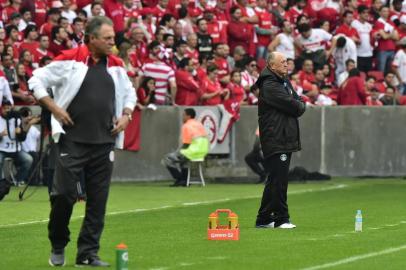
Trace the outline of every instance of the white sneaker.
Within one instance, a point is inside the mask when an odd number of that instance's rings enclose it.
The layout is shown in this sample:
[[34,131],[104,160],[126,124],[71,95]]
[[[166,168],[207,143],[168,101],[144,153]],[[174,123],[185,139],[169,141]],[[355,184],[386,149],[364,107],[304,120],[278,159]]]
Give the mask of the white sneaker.
[[272,223],[260,225],[256,225],[256,228],[275,228],[275,222],[270,222]]
[[292,229],[296,228],[296,225],[295,225],[291,223],[284,223],[279,226],[275,228],[288,229]]

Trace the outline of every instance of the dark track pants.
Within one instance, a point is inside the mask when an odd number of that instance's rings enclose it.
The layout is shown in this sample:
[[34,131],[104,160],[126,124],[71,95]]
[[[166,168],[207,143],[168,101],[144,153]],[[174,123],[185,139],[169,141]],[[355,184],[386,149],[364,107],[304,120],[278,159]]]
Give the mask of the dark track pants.
[[257,216],[256,225],[261,225],[268,224],[272,222],[277,226],[286,222],[289,222],[289,217],[287,201],[288,175],[291,156],[291,153],[279,153],[265,159],[264,164],[265,164],[265,168],[269,174],[264,189],[260,208]]
[[50,220],[48,226],[49,237],[53,250],[59,250],[64,248],[70,240],[70,232],[68,227],[74,204],[78,198],[78,191],[77,184],[80,180],[81,174],[84,173],[86,194],[87,198],[85,216],[77,243],[78,247],[77,260],[84,260],[87,258],[96,256],[99,249],[99,242],[104,226],[104,220],[111,176],[112,172],[114,157],[114,144],[86,144],[73,142],[62,139],[58,144],[56,148],[56,165],[54,179],[50,196],[51,206]]

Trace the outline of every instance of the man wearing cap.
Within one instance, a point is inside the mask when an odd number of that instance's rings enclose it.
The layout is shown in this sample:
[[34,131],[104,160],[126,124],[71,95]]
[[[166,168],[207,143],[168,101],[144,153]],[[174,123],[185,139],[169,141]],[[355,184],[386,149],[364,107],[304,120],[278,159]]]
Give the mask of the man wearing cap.
[[399,41],[398,45],[401,47],[397,52],[392,63],[392,67],[400,83],[399,89],[401,94],[404,95],[406,94],[406,37],[404,37]]
[[[51,112],[52,137],[56,143],[56,166],[52,189],[50,193],[51,209],[50,218],[48,226],[48,236],[52,247],[49,264],[53,266],[63,266],[65,262],[65,248],[70,240],[69,223],[74,203],[78,200],[86,198],[86,213],[78,240],[78,249],[76,259],[76,266],[109,266],[109,264],[101,260],[98,255],[101,235],[104,227],[104,220],[107,200],[113,167],[114,157],[114,146],[122,150],[124,139],[123,131],[131,120],[132,112],[136,103],[135,91],[123,65],[123,61],[112,54],[115,36],[112,21],[106,17],[94,17],[87,24],[85,34],[85,45],[71,50],[64,51],[52,63],[34,71],[34,75],[29,81],[29,85],[38,101]],[[80,181],[82,174],[84,174],[86,190],[84,195]],[[49,97],[47,89],[55,86],[54,98]]]
[[292,229],[297,227],[291,223],[288,209],[287,200],[288,179],[287,179],[292,152],[298,151],[301,149],[298,117],[304,113],[306,108],[305,104],[296,93],[293,88],[287,77],[288,73],[287,61],[284,55],[278,52],[271,52],[267,59],[267,66],[262,72],[256,83],[260,90],[258,108],[258,118],[260,134],[260,140],[264,157],[264,165],[268,175],[256,221],[256,228],[273,228]]

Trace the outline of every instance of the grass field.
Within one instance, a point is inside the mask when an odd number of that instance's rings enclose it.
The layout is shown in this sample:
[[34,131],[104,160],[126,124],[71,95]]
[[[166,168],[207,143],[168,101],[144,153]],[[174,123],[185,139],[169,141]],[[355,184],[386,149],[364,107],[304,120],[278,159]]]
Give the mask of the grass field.
[[[298,227],[293,230],[269,229],[254,229],[254,222],[263,186],[251,184],[210,184],[206,187],[176,188],[167,187],[168,183],[140,184],[112,184],[105,229],[101,243],[100,256],[114,265],[115,259],[115,246],[123,240],[129,247],[130,269],[164,270],[169,269],[234,269],[310,270],[323,269],[406,269],[406,180],[396,179],[354,180],[348,179],[338,179],[333,181],[290,185],[288,198],[292,220]],[[17,201],[17,188],[0,203],[0,270],[50,269],[47,263],[50,249],[47,237],[47,221],[49,206],[46,190],[41,187],[32,197],[22,202]],[[207,241],[207,216],[217,208],[230,208],[239,215],[241,231],[239,241]],[[76,205],[70,227],[72,241],[66,249],[67,265],[64,269],[73,269],[78,231],[82,220],[84,205],[80,203]],[[354,217],[357,209],[362,209],[365,230],[361,233],[354,233]]]

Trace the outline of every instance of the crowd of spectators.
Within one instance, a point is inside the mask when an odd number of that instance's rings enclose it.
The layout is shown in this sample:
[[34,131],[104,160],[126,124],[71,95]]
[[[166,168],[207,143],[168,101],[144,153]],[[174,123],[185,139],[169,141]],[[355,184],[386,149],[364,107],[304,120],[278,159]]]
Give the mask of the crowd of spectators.
[[32,105],[36,103],[27,86],[27,81],[37,67],[47,64],[63,50],[77,47],[84,43],[84,30],[87,20],[93,16],[106,15],[113,20],[116,33],[116,44],[115,53],[121,57],[137,91],[140,109],[149,104],[162,105],[219,105],[227,102],[238,105],[255,105],[258,99],[251,88],[265,64],[265,59],[269,52],[278,51],[287,55],[289,66],[289,77],[297,91],[310,105],[382,105],[405,104],[406,82],[406,1],[398,0],[198,0],[25,0],[0,0],[0,49],[2,76],[7,79],[14,103],[18,105]]

